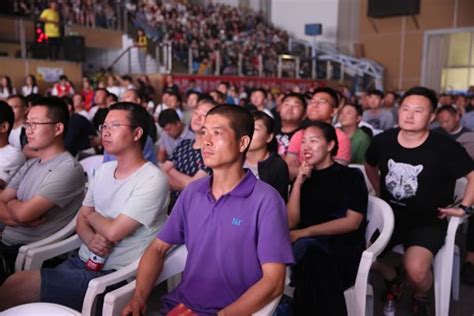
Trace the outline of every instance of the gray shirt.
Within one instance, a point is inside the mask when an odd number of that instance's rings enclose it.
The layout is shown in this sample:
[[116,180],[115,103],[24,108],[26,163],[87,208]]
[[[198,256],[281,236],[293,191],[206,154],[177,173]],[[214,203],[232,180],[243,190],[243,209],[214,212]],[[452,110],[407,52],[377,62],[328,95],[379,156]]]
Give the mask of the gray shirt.
[[177,147],[182,140],[187,139],[194,139],[195,137],[194,133],[185,126],[183,129],[182,133],[175,139],[169,136],[169,135],[164,132],[161,134],[159,142],[159,146],[165,150],[169,158],[176,147]]
[[26,201],[36,196],[40,196],[56,204],[44,214],[46,218],[45,222],[35,227],[17,226],[16,227],[6,226],[2,234],[2,242],[8,245],[19,245],[31,243],[45,238],[59,230],[69,223],[80,208],[84,193],[85,182],[83,169],[76,159],[72,157],[69,152],[65,152],[48,161],[44,162],[37,158],[28,160],[18,171],[7,187],[17,190],[17,199],[21,201]]
[[390,111],[386,109],[381,109],[376,113],[374,113],[369,110],[364,111],[362,120],[372,125],[375,129],[386,130],[393,128],[395,125],[394,117]]

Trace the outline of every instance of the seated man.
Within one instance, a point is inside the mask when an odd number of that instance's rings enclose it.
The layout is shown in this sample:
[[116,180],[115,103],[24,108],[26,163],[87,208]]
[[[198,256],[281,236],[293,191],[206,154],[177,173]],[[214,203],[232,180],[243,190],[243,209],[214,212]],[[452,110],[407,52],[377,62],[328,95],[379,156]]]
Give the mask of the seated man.
[[[125,266],[139,258],[165,220],[168,189],[166,177],[160,172],[158,168],[144,159],[142,151],[148,132],[146,121],[146,110],[133,103],[119,103],[112,105],[101,130],[104,148],[117,156],[117,161],[105,163],[97,170],[88,190],[77,220],[76,230],[83,243],[78,253],[73,253],[70,258],[54,269],[43,269],[39,271],[26,271],[18,272],[8,278],[0,289],[0,310],[24,303],[41,301],[62,304],[80,310],[90,280],[112,272]],[[95,257],[101,257],[105,262],[102,270],[90,260],[95,261]]]
[[164,297],[163,313],[168,312],[181,303],[200,315],[249,315],[259,310],[283,292],[285,273],[285,265],[293,262],[289,237],[286,209],[283,201],[276,190],[256,179],[252,172],[243,169],[243,162],[253,134],[254,124],[251,114],[243,108],[230,105],[223,105],[214,108],[208,112],[202,130],[202,153],[205,165],[213,169],[213,175],[199,179],[189,184],[180,195],[168,221],[147,250],[140,263],[137,278],[137,287],[132,299],[122,312],[123,315],[144,313],[146,304],[154,283],[162,268],[166,252],[174,244],[185,244],[189,252],[182,282],[175,290]]
[[187,139],[195,139],[193,132],[186,126],[181,121],[177,113],[174,109],[166,109],[161,112],[158,121],[159,126],[161,127],[163,131],[160,136],[159,142],[158,158],[158,162],[163,163],[169,157],[170,157],[174,149],[179,145],[182,140]]
[[[404,264],[408,280],[413,290],[412,315],[428,315],[427,295],[432,285],[433,276],[431,270],[432,260],[444,243],[447,229],[446,216],[460,216],[469,215],[474,199],[474,174],[472,160],[460,144],[449,138],[430,131],[427,126],[434,120],[437,101],[435,91],[422,87],[414,87],[405,92],[401,100],[399,111],[399,128],[390,130],[376,136],[367,150],[365,168],[368,176],[376,192],[392,207],[395,217],[395,227],[391,240],[385,249],[389,250],[400,243],[405,247]],[[460,208],[449,208],[452,202],[456,179],[466,176],[468,182]],[[388,281],[388,290],[397,295],[399,291],[399,284],[395,270],[379,265],[381,272]]]
[[437,113],[437,120],[439,123],[440,127],[433,130],[445,135],[460,143],[466,150],[472,159],[474,159],[474,133],[461,125],[461,119],[460,115],[458,111],[454,106],[450,105],[445,105],[438,108]]
[[19,168],[25,161],[25,158],[21,150],[9,144],[8,139],[10,133],[13,127],[14,121],[14,113],[11,107],[5,101],[0,101],[0,192],[4,189],[10,180]]
[[84,194],[84,175],[82,167],[64,148],[64,137],[67,131],[69,115],[68,110],[63,101],[55,97],[38,99],[33,105],[24,124],[30,148],[35,150],[38,158],[30,159],[21,167],[5,189],[0,195],[0,222],[6,226],[2,234],[2,240],[0,244],[0,257],[4,262],[4,271],[0,271],[0,277],[4,277],[13,271],[14,262],[20,246],[44,239],[59,230],[73,219],[79,208]]

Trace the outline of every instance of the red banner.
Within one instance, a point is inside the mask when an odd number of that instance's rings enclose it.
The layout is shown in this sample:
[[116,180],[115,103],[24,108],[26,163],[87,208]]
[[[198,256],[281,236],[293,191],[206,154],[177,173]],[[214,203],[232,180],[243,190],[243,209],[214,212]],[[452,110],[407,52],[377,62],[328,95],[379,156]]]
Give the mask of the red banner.
[[325,81],[320,81],[300,79],[282,78],[250,77],[228,76],[207,76],[185,75],[173,74],[174,82],[179,86],[182,93],[186,92],[189,86],[191,80],[194,80],[196,87],[200,87],[204,92],[208,92],[217,88],[218,84],[223,81],[236,85],[238,87],[245,86],[251,88],[263,87],[269,91],[276,88],[284,92],[292,90],[295,86],[299,87],[301,91],[306,91],[310,88],[320,87],[325,85]]

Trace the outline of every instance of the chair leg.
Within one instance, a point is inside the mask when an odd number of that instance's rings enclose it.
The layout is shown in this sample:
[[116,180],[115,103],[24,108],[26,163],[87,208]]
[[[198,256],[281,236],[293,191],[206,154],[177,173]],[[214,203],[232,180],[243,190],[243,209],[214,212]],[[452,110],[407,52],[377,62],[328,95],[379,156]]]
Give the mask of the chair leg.
[[459,248],[456,244],[455,246],[453,260],[453,264],[452,285],[452,297],[454,301],[458,301],[459,299],[460,276],[460,253]]

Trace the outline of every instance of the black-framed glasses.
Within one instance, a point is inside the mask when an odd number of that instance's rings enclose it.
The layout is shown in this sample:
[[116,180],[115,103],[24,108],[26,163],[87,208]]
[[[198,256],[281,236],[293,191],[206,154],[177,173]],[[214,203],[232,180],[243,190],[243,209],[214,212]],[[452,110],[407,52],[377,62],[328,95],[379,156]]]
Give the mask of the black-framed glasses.
[[129,124],[115,123],[116,122],[108,124],[106,123],[99,125],[98,130],[99,128],[99,132],[103,132],[107,130],[115,130],[119,128],[121,126],[126,126],[134,128],[137,127]]
[[25,121],[23,125],[25,129],[37,130],[36,129],[38,125],[51,125],[59,123],[60,122],[55,121],[47,122],[33,122]]

